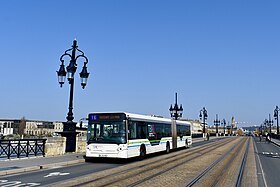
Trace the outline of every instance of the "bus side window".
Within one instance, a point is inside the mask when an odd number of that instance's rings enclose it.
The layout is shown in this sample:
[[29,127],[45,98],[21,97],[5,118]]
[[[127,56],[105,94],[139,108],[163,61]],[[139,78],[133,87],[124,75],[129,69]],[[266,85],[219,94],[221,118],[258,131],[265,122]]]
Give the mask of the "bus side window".
[[168,137],[172,136],[171,133],[171,125],[167,124],[164,124],[164,135],[162,136]]
[[147,138],[149,133],[148,130],[148,125],[146,123],[142,122],[138,122],[137,127],[137,138],[144,139],[146,139]]
[[128,130],[129,130],[128,137],[130,139],[136,139],[137,138],[136,135],[136,122],[133,122],[129,121]]
[[190,136],[191,134],[190,126],[188,126],[187,129],[187,136]]

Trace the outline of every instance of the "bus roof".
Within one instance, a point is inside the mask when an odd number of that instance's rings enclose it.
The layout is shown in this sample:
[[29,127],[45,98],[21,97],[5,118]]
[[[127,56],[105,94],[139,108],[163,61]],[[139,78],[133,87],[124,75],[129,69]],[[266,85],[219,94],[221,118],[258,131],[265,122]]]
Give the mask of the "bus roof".
[[[147,115],[137,114],[125,112],[94,112],[89,114],[108,114],[121,113],[125,114],[125,116],[129,119],[138,120],[142,120],[156,122],[154,121],[161,122],[167,122],[171,123],[171,119],[169,118],[159,117],[161,116]],[[191,125],[191,123],[187,121],[184,121],[176,120],[176,123],[179,124],[187,124]]]

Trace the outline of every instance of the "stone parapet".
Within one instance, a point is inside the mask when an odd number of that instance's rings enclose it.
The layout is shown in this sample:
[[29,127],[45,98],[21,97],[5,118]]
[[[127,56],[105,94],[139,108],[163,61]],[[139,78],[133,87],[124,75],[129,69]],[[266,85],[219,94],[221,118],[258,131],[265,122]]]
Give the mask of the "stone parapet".
[[[66,142],[66,137],[48,137],[46,142],[45,149],[45,156],[52,156],[61,155],[65,154]],[[76,153],[85,153],[86,151],[86,137],[84,136],[77,136],[76,139]]]
[[79,136],[75,139],[77,140],[76,143],[76,153],[85,153],[86,151],[86,144],[87,146],[86,141],[86,136]]
[[48,137],[46,142],[45,149],[45,156],[50,156],[61,155],[65,154],[66,138],[64,137]]

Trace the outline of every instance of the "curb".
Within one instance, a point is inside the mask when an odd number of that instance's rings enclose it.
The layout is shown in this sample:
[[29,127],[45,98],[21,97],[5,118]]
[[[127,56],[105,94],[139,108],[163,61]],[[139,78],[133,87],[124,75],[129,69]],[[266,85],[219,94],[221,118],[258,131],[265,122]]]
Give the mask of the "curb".
[[15,158],[17,157],[13,158],[0,160],[0,164],[2,162],[17,161],[22,160],[35,159],[39,158],[43,158],[45,157],[41,155],[39,156],[35,156],[25,157]]
[[0,176],[3,176],[13,174],[28,172],[32,171],[36,171],[42,169],[48,169],[53,167],[62,166],[66,166],[79,163],[83,163],[86,161],[81,159],[82,160],[76,160],[63,162],[47,164],[34,166],[26,167],[17,169],[13,169],[4,171],[0,171]]

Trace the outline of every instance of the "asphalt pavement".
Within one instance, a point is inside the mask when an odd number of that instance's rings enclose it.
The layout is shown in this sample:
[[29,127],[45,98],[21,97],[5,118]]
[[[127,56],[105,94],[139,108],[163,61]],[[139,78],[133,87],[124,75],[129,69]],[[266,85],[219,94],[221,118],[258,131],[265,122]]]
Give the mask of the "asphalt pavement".
[[266,141],[266,139],[264,138],[255,137],[254,139],[255,145],[255,152],[257,169],[258,179],[259,186],[270,187],[275,187],[279,186],[280,161],[280,150],[279,148],[280,144],[280,140],[276,139],[272,139],[271,142]]

